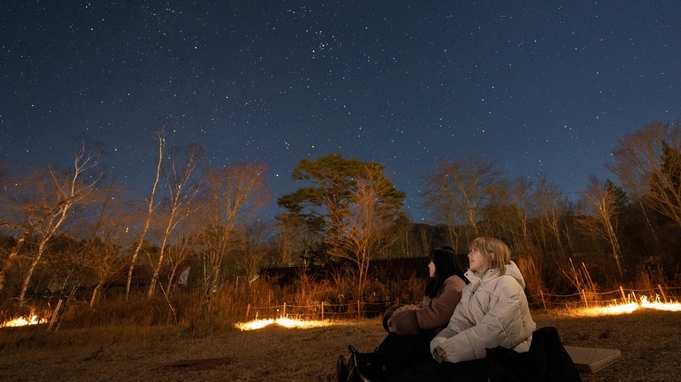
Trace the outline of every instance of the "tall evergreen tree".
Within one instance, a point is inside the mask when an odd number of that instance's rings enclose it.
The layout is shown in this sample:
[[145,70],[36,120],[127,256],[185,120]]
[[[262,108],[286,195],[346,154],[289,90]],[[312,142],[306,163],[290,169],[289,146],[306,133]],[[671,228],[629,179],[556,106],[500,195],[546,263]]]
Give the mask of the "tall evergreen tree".
[[[297,215],[304,219],[311,230],[320,233],[322,238],[322,243],[328,251],[339,257],[339,249],[345,241],[344,235],[349,219],[353,213],[352,205],[355,201],[358,190],[358,185],[363,181],[370,181],[383,184],[379,198],[379,208],[384,212],[383,216],[390,217],[396,217],[404,202],[405,196],[404,192],[397,190],[384,174],[385,166],[374,162],[364,162],[354,158],[346,159],[340,154],[328,154],[313,161],[302,159],[294,168],[291,179],[311,182],[310,186],[301,188],[292,193],[284,195],[278,199],[278,205],[286,209],[287,213]],[[368,179],[367,174],[376,172],[369,169],[377,169],[380,174],[380,179]]]

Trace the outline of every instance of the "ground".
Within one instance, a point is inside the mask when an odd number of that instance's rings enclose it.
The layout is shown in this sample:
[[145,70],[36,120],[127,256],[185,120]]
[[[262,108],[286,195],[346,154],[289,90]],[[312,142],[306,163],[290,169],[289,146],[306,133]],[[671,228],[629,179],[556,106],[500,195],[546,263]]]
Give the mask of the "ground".
[[[339,325],[310,329],[287,329],[275,326],[253,331],[223,331],[216,335],[195,337],[190,331],[180,333],[165,331],[151,332],[137,329],[107,329],[106,334],[83,331],[61,331],[59,339],[33,334],[27,337],[22,328],[0,328],[0,380],[7,381],[314,381],[335,381],[335,362],[338,354],[346,354],[349,342],[361,351],[372,351],[386,335],[377,319],[343,322]],[[556,313],[532,312],[538,326],[555,326],[566,345],[619,349],[623,355],[619,360],[594,374],[581,374],[585,382],[620,381],[678,381],[681,375],[681,332],[679,324],[680,312],[639,311],[627,315],[592,318],[578,318]]]

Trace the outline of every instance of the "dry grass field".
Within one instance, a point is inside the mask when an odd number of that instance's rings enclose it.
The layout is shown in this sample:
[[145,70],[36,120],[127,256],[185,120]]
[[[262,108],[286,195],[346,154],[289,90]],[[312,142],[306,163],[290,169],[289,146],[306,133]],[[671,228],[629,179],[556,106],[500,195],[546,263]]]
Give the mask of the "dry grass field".
[[[338,355],[346,352],[349,342],[362,351],[370,351],[383,339],[384,333],[379,321],[373,320],[344,321],[332,326],[309,329],[288,329],[272,325],[256,331],[216,330],[211,334],[197,334],[197,329],[153,328],[108,328],[63,330],[47,335],[44,326],[0,329],[0,380],[5,381],[321,381],[335,381],[335,361]],[[640,310],[628,315],[600,317],[572,317],[558,313],[534,312],[538,326],[555,326],[566,345],[619,349],[623,355],[619,360],[594,374],[582,374],[583,381],[681,381],[681,313]]]

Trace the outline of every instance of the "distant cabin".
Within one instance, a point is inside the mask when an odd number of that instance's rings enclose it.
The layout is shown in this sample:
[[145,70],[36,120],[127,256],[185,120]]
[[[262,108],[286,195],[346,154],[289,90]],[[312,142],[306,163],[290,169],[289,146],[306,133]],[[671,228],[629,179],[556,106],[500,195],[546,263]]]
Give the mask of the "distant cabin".
[[[342,259],[337,262],[324,265],[315,265],[307,267],[300,266],[286,267],[275,267],[261,268],[260,277],[276,281],[281,285],[289,285],[300,279],[301,272],[305,272],[306,275],[315,279],[325,279],[332,280],[334,275],[341,271],[342,267],[347,266],[357,268],[356,264],[346,259]],[[430,261],[428,257],[420,257],[416,258],[402,258],[374,260],[369,262],[369,277],[377,278],[379,281],[386,282],[385,278],[392,278],[397,277],[408,278],[412,276],[425,279],[429,277],[428,264]],[[467,267],[468,263],[467,255],[458,254],[458,256],[464,266]]]
[[[131,286],[140,287],[146,287],[149,283],[153,274],[153,267],[146,265],[138,265],[133,268],[131,282]],[[123,267],[109,278],[105,285],[105,288],[127,287],[128,267]],[[187,285],[191,266],[184,264],[180,264],[175,271],[173,279],[173,285]],[[166,268],[162,268],[159,273],[159,280],[163,285],[167,284],[170,269]]]

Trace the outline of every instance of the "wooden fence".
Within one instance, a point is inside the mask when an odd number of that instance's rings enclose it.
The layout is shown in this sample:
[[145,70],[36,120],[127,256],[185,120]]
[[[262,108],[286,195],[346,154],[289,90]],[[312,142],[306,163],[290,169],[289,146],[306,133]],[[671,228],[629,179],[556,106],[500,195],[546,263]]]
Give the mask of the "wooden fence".
[[625,304],[632,301],[637,301],[642,296],[650,297],[655,300],[659,298],[660,302],[667,303],[673,301],[678,301],[675,296],[678,296],[681,287],[663,287],[658,284],[657,288],[641,289],[628,289],[621,286],[616,290],[604,292],[590,291],[583,289],[576,293],[568,295],[559,295],[542,292],[541,290],[539,295],[529,295],[528,299],[533,307],[546,309],[561,308],[572,308],[600,306],[614,304]]
[[[377,317],[392,305],[400,305],[400,300],[375,303],[369,303],[358,300],[342,304],[333,304],[322,301],[311,305],[299,305],[283,303],[278,305],[268,306],[254,306],[250,304],[243,308],[243,316],[245,321],[260,319],[275,319],[281,317],[309,320],[321,320],[337,318],[358,318]],[[610,304],[626,304],[634,300],[638,301],[639,296],[647,296],[665,303],[678,300],[673,296],[678,296],[681,287],[663,287],[659,284],[657,288],[645,289],[627,289],[620,286],[617,290],[605,292],[598,292],[582,290],[576,293],[568,295],[562,295],[552,294],[541,291],[536,295],[528,295],[528,301],[532,309],[557,309],[564,308],[573,309],[583,307],[603,306]],[[419,302],[406,302],[417,304]]]

